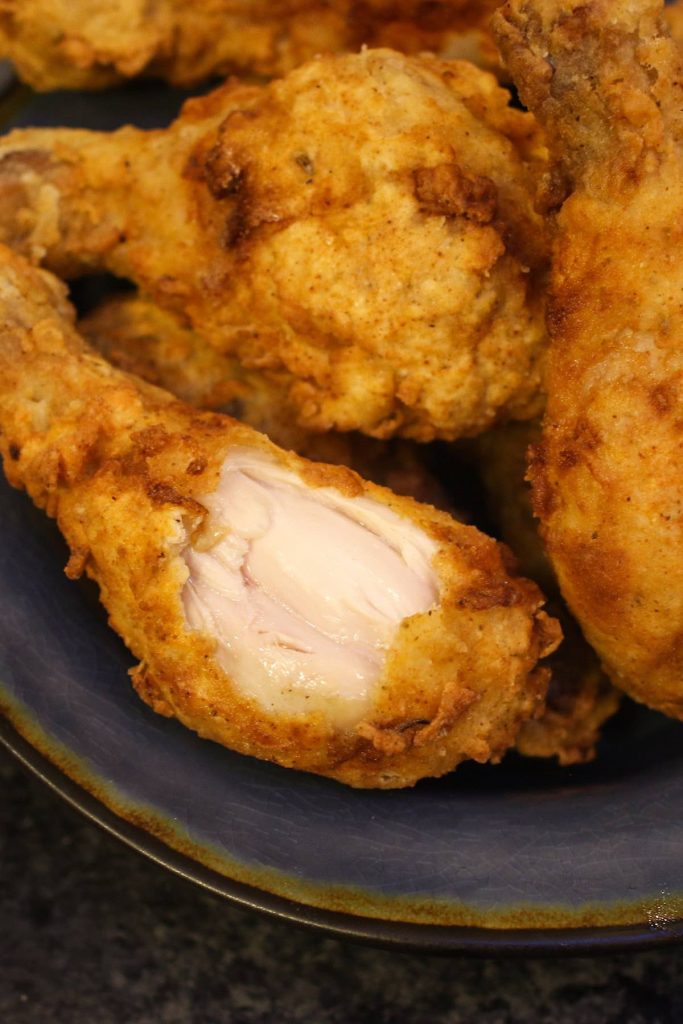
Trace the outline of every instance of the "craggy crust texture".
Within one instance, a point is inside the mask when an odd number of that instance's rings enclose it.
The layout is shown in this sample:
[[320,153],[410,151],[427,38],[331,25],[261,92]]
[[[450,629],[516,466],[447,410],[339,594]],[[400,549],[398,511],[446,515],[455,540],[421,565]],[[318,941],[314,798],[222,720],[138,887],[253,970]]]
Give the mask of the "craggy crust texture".
[[189,3],[184,0],[156,0],[151,9],[147,0],[0,0],[0,53],[13,61],[21,78],[38,90],[103,87],[140,74],[161,77],[176,85],[189,86],[212,76],[249,72],[264,75],[284,74],[320,53],[354,51],[362,45],[387,46],[410,53],[431,50],[445,57],[465,58],[485,66],[497,67],[497,51],[488,32],[488,21],[499,0],[362,0],[211,0]]
[[[312,463],[275,447],[262,435],[226,416],[195,411],[165,393],[115,369],[87,348],[73,327],[72,314],[59,283],[5,248],[0,249],[0,443],[7,477],[57,520],[72,552],[66,571],[73,578],[84,571],[97,581],[112,624],[141,662],[132,677],[139,694],[159,713],[175,716],[198,733],[241,752],[332,777],[355,786],[401,787],[427,775],[443,775],[465,758],[496,761],[512,743],[521,723],[537,711],[547,685],[547,672],[536,663],[558,643],[559,627],[541,611],[542,598],[536,585],[512,575],[500,545],[442,513],[367,483],[346,468]],[[271,715],[240,692],[214,660],[215,642],[209,635],[187,629],[180,596],[188,571],[181,554],[190,537],[198,538],[206,512],[200,499],[216,487],[220,468],[233,446],[260,448],[314,487],[330,486],[349,496],[366,494],[417,524],[439,544],[434,563],[442,591],[438,607],[403,621],[389,653],[367,718],[354,730],[336,730],[320,715],[293,718]]]
[[123,294],[106,300],[79,321],[78,329],[88,343],[116,366],[170,392],[187,403],[201,409],[213,409],[227,413],[266,435],[278,446],[293,450],[309,459],[348,466],[370,481],[448,512],[461,522],[467,520],[466,513],[456,507],[454,498],[429,469],[424,458],[424,446],[400,439],[381,441],[358,434],[313,433],[300,429],[294,421],[295,412],[282,398],[282,392],[256,371],[246,372],[234,358],[222,355],[199,336],[149,300],[136,294]]
[[552,655],[548,662],[551,678],[546,704],[539,716],[524,723],[517,737],[515,745],[518,752],[527,757],[556,758],[560,765],[569,766],[594,760],[604,724],[619,711],[621,696],[602,671],[592,650],[583,638],[574,621],[562,608],[553,602],[550,606],[562,624],[564,639],[560,649]]
[[187,105],[178,121],[166,131],[147,132],[126,128],[110,135],[80,131],[33,129],[12,133],[0,143],[0,238],[63,275],[103,266],[136,281],[151,298],[191,324],[207,341],[282,388],[301,428],[317,431],[357,429],[382,439],[397,434],[423,441],[478,433],[500,417],[526,418],[538,411],[546,340],[542,288],[546,260],[545,226],[532,207],[538,170],[545,167],[545,152],[533,117],[508,107],[509,96],[490,75],[464,63],[405,57],[386,50],[314,61],[264,88],[231,84]]
[[602,726],[620,707],[620,694],[601,671],[597,657],[584,638],[560,597],[554,573],[545,551],[532,510],[530,487],[525,482],[527,449],[540,440],[540,425],[536,423],[505,425],[486,433],[477,442],[477,454],[481,473],[489,500],[490,512],[498,536],[515,552],[521,573],[539,584],[550,600],[550,606],[561,623],[564,636],[563,644],[548,660],[551,678],[546,705],[538,719],[524,723],[516,742],[516,749],[525,756],[556,757],[561,764],[568,765],[590,761],[595,757]]
[[137,294],[121,294],[107,299],[79,321],[78,329],[88,343],[114,365],[168,391],[188,404],[201,409],[226,412],[267,435],[279,446],[294,449],[301,455],[308,443],[323,442],[328,435],[313,435],[296,425],[296,411],[286,400],[286,390],[258,371],[246,371],[235,357],[223,354],[169,312],[145,297]]
[[546,128],[560,166],[557,178],[569,194],[557,218],[549,324],[552,338],[547,382],[548,403],[541,444],[535,449],[530,469],[536,511],[542,521],[545,539],[565,597],[613,682],[640,701],[683,719],[683,233],[683,117],[680,49],[667,36],[660,3],[649,0],[516,1],[504,7],[495,25],[504,55],[523,98]]
[[[292,411],[283,408],[272,388],[268,388],[258,373],[245,374],[234,360],[223,356],[149,300],[134,294],[109,298],[79,323],[80,333],[112,363],[174,393],[185,401],[202,408],[218,407],[228,400],[231,414],[266,434],[280,446],[294,448],[301,456],[348,465],[369,480],[442,509],[463,521],[463,514],[453,510],[453,500],[426,467],[421,455],[423,447],[400,440],[383,442],[353,434],[309,434],[291,424]],[[564,642],[546,662],[552,673],[547,702],[540,717],[524,724],[516,740],[516,748],[526,756],[555,757],[565,766],[593,759],[603,722],[618,710],[619,694],[601,673],[595,656],[582,637],[558,597],[555,611],[563,624]],[[557,586],[534,520],[528,487],[524,481],[527,447],[541,435],[536,423],[507,425],[483,434],[477,446],[478,459],[490,499],[491,512],[502,540],[514,551],[523,574],[538,583],[546,594],[556,595]]]

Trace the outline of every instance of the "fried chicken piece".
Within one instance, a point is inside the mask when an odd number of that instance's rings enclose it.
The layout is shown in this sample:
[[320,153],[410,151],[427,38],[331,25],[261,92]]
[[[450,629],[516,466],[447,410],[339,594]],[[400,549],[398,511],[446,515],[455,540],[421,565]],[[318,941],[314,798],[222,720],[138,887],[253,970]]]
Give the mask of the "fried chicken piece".
[[268,384],[260,373],[244,371],[234,358],[222,355],[190,329],[179,324],[173,316],[139,294],[120,294],[107,299],[79,321],[79,330],[85,339],[110,362],[122,369],[164,389],[197,408],[224,411],[266,435],[276,444],[311,459],[347,466],[373,482],[448,512],[463,523],[469,517],[427,466],[422,454],[423,446],[400,439],[381,441],[358,434],[316,434],[300,429],[293,420],[295,412],[282,398],[282,391]]
[[[234,361],[222,356],[149,300],[137,295],[123,295],[107,300],[80,322],[80,331],[112,363],[168,390],[198,407],[215,408],[229,401],[229,408],[239,419],[268,434],[272,440],[307,457],[349,466],[370,480],[454,514],[462,522],[465,516],[435,477],[428,472],[416,446],[405,441],[382,442],[356,435],[314,435],[291,426],[290,411],[279,406],[277,393],[265,388],[258,374],[245,375]],[[564,643],[546,662],[552,673],[547,702],[539,718],[525,723],[516,741],[516,748],[526,756],[555,757],[565,766],[593,759],[603,723],[619,709],[618,693],[600,671],[595,657],[559,599],[554,601],[555,613],[563,623]],[[479,439],[478,453],[493,512],[502,539],[516,554],[523,574],[539,583],[544,592],[556,596],[557,587],[534,521],[527,487],[524,482],[526,449],[538,433],[537,425],[515,424],[488,432]]]
[[597,657],[585,640],[561,598],[554,573],[544,549],[532,509],[530,490],[525,481],[527,449],[540,439],[540,424],[506,424],[478,438],[477,453],[481,472],[490,501],[490,510],[500,537],[516,554],[522,574],[536,582],[550,599],[549,605],[561,624],[564,637],[562,645],[548,660],[551,678],[546,705],[538,719],[525,723],[516,741],[518,752],[531,757],[556,757],[563,766],[594,760],[602,726],[620,707],[620,695],[601,670]]
[[538,411],[546,339],[541,282],[546,260],[545,226],[532,206],[539,168],[545,167],[545,150],[531,115],[508,108],[508,95],[490,75],[464,63],[405,57],[391,51],[367,51],[359,55],[320,59],[263,88],[229,84],[201,100],[191,101],[169,130],[147,132],[127,127],[111,134],[73,130],[25,129],[0,139],[0,238],[64,276],[101,267],[133,280],[158,304],[170,310],[223,353],[236,356],[247,370],[257,369],[281,389],[301,428],[317,431],[356,429],[383,439],[397,434],[422,441],[479,433],[498,418],[526,418]]
[[249,72],[264,75],[283,75],[318,54],[354,51],[363,45],[386,46],[413,54],[426,50],[451,58],[465,58],[485,66],[497,67],[497,51],[488,31],[488,21],[499,0],[435,0],[427,4],[419,0],[269,0],[208,0],[190,5],[182,0],[156,0],[151,11],[148,0],[120,0],[116,4],[97,0],[0,0],[0,54],[12,60],[21,78],[36,89],[75,88],[101,88],[141,74],[164,78],[174,85],[189,86],[212,76]]
[[443,775],[465,758],[498,759],[543,699],[548,673],[536,663],[559,642],[558,625],[543,613],[539,588],[508,571],[503,551],[494,541],[441,513],[366,482],[348,469],[309,462],[274,446],[265,436],[227,416],[200,412],[105,362],[77,334],[61,283],[3,247],[0,251],[0,442],[7,478],[56,519],[71,549],[67,575],[86,573],[97,581],[112,624],[142,663],[133,672],[134,687],[153,708],[238,751],[335,778],[355,786],[401,787],[427,775]]
[[683,719],[683,462],[681,446],[683,415],[683,238],[679,227],[683,198],[682,53],[667,33],[661,3],[648,0],[516,0],[506,5],[493,24],[521,97],[544,125],[557,157],[556,201],[568,194],[557,216],[549,320],[551,344],[547,382],[548,402],[541,443],[534,450],[530,469],[536,511],[542,522],[545,541],[567,602],[614,683],[638,700]]

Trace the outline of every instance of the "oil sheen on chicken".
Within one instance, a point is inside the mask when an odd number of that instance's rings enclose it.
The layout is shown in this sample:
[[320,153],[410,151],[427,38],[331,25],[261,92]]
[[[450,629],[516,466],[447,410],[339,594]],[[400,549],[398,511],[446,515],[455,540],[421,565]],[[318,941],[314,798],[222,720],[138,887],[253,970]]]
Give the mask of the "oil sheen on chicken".
[[264,454],[237,448],[224,463],[218,489],[204,501],[211,515],[200,539],[184,551],[189,574],[182,596],[189,626],[217,637],[219,663],[240,689],[270,711],[294,714],[321,711],[341,728],[356,724],[367,710],[400,621],[430,609],[439,602],[438,581],[431,562],[438,546],[420,528],[368,497],[345,497],[333,488],[312,488]]

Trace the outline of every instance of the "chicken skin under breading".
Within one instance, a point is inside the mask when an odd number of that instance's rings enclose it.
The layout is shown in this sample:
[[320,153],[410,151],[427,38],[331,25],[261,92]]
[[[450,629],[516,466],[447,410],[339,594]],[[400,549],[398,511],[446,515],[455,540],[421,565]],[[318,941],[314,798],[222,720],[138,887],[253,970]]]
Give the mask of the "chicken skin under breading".
[[547,382],[548,402],[541,443],[535,449],[530,467],[535,507],[564,596],[614,683],[638,700],[683,719],[683,248],[683,123],[681,50],[669,37],[657,0],[513,0],[496,17],[494,27],[512,75],[525,102],[546,129],[558,163],[555,179],[557,214],[549,320],[551,344]]
[[[225,358],[149,300],[128,293],[106,300],[79,323],[81,334],[110,362],[172,392],[200,409],[226,406],[236,417],[268,435],[277,444],[294,449],[299,455],[349,466],[369,480],[445,510],[463,522],[463,511],[453,509],[453,498],[427,468],[419,446],[402,440],[383,442],[355,434],[311,434],[291,426],[291,411],[279,404],[276,391],[264,387],[261,375],[244,373],[234,359]],[[552,595],[554,612],[563,624],[564,641],[547,663],[552,673],[547,704],[539,718],[523,724],[515,747],[526,756],[555,757],[564,765],[593,760],[603,723],[619,709],[619,694],[600,671],[596,657],[581,636],[556,593],[557,586],[533,517],[528,486],[524,482],[527,449],[540,433],[537,423],[508,425],[488,432],[479,439],[476,456],[490,497],[491,513],[502,540],[512,549],[524,575],[539,584],[546,595]]]
[[546,340],[541,282],[546,260],[545,226],[532,207],[538,172],[546,158],[533,117],[508,107],[508,95],[491,76],[465,63],[406,57],[390,51],[366,51],[358,55],[317,60],[264,88],[231,84],[187,105],[169,130],[146,132],[127,127],[111,134],[71,130],[31,129],[15,131],[0,141],[0,238],[63,276],[103,267],[135,281],[147,295],[188,323],[221,352],[235,356],[247,370],[257,370],[282,389],[300,427],[311,431],[356,430],[384,439],[395,434],[423,441],[477,434],[498,418],[526,418],[538,411]]
[[429,50],[447,58],[465,58],[483,66],[497,66],[497,52],[486,26],[499,0],[365,0],[202,0],[191,4],[181,0],[156,0],[151,11],[147,0],[0,0],[0,55],[12,59],[21,78],[38,90],[104,87],[140,74],[164,78],[172,84],[187,86],[213,76],[250,72],[262,75],[282,75],[319,54],[354,51],[363,45],[386,46],[411,54]]
[[7,478],[56,519],[72,550],[66,573],[74,578],[84,571],[98,582],[111,622],[141,662],[132,675],[137,691],[153,708],[238,751],[336,778],[354,786],[401,787],[427,775],[443,775],[465,758],[498,759],[513,742],[522,722],[537,711],[547,684],[547,672],[536,663],[558,644],[559,627],[543,613],[539,588],[511,573],[498,544],[445,514],[367,483],[348,469],[309,462],[274,446],[266,437],[226,416],[195,411],[166,393],[110,366],[79,338],[61,284],[4,247],[0,251],[0,442]]

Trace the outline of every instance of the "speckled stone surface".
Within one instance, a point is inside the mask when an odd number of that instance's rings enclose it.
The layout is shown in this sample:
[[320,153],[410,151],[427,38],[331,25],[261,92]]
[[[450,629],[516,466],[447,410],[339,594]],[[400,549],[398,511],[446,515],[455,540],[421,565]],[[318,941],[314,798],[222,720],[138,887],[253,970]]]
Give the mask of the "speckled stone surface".
[[683,1020],[683,948],[591,959],[483,961],[406,955],[350,945],[237,909],[189,885],[125,847],[80,816],[0,750],[0,1020],[5,1024],[234,1024],[514,1024],[680,1024]]

